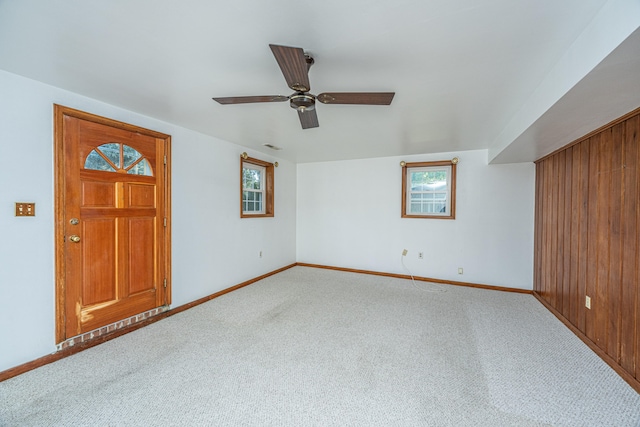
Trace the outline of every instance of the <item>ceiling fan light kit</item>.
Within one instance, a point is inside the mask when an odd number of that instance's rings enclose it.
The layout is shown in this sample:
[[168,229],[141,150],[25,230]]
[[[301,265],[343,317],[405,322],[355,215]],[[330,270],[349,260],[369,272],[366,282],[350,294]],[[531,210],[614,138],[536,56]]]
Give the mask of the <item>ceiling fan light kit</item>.
[[311,90],[308,75],[309,68],[314,64],[314,59],[300,48],[269,44],[272,52],[285,78],[287,86],[296,92],[290,96],[272,95],[262,96],[216,97],[212,99],[223,105],[248,103],[279,102],[289,100],[291,108],[297,110],[300,122],[303,129],[319,127],[315,106],[316,100],[324,104],[388,105],[389,106],[395,94],[394,92],[336,92],[322,93],[316,96],[308,92]]

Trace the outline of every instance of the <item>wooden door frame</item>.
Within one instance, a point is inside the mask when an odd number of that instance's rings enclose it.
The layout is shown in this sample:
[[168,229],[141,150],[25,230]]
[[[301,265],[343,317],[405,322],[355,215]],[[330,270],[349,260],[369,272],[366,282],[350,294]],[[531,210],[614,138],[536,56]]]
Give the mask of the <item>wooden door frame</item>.
[[164,258],[162,267],[167,281],[164,291],[164,300],[166,306],[171,305],[171,184],[170,152],[171,146],[171,136],[166,134],[63,106],[54,103],[54,174],[55,224],[54,228],[55,274],[55,302],[56,314],[55,337],[56,343],[60,343],[71,337],[66,336],[65,323],[65,278],[66,265],[64,236],[65,228],[65,165],[64,122],[65,117],[71,117],[141,134],[163,140],[165,148],[165,162],[164,197],[164,215],[166,222],[164,237]]

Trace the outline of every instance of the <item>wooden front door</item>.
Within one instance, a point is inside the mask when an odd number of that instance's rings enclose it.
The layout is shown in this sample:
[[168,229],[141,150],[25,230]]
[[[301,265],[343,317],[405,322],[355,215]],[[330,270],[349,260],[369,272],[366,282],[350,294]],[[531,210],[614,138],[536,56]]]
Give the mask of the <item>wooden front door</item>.
[[170,303],[169,280],[169,182],[167,161],[169,152],[170,137],[166,135],[56,105],[56,194],[57,342]]

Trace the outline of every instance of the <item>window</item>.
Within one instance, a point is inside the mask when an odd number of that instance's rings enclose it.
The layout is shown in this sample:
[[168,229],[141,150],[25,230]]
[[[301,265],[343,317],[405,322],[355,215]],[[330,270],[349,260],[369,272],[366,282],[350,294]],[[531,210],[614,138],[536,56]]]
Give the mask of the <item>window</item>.
[[112,172],[125,172],[129,174],[153,176],[149,162],[136,150],[124,144],[113,142],[101,145],[90,152],[85,161],[84,169]]
[[243,167],[243,196],[242,200],[244,213],[249,214],[260,214],[264,213],[264,208],[265,168],[257,165],[245,164]]
[[274,164],[247,157],[241,159],[241,218],[256,217],[274,217]]
[[455,192],[456,164],[452,161],[438,161],[434,162],[406,163],[402,170],[402,218],[424,218],[455,219]]

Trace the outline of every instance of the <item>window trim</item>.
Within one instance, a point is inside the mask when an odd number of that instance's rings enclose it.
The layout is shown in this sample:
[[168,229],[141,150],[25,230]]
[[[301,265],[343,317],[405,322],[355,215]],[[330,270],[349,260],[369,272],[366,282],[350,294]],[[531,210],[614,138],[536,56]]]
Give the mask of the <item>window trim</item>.
[[[402,204],[401,213],[401,218],[418,218],[441,219],[455,219],[456,193],[456,163],[450,160],[445,161],[418,162],[410,163],[406,163],[402,168],[402,195],[401,199]],[[408,184],[407,186],[408,176],[412,169],[421,168],[429,168],[438,169],[444,166],[450,167],[451,171],[449,179],[450,197],[448,201],[449,205],[449,215],[417,214],[407,212]]]
[[[249,157],[243,158],[241,155],[240,160],[240,218],[253,218],[274,217],[274,164],[272,163]],[[243,182],[243,170],[245,167],[245,163],[251,165],[261,167],[265,169],[263,199],[264,213],[249,213],[244,211],[243,206],[243,193],[244,189]]]

